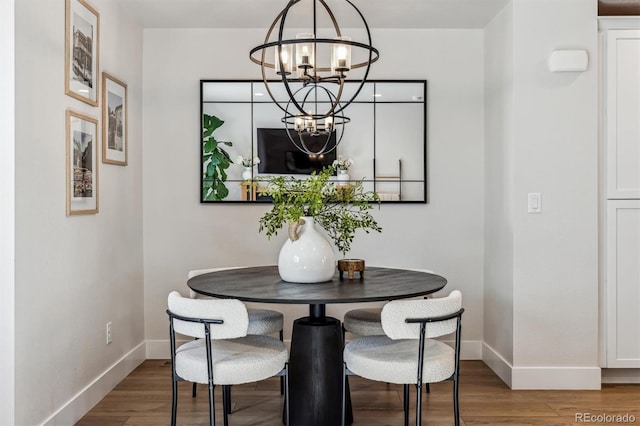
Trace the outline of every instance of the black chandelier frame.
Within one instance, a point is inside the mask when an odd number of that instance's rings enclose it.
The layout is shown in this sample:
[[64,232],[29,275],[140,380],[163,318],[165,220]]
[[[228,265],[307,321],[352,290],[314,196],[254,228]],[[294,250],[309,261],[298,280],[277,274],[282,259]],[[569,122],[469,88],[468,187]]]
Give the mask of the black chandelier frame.
[[[342,40],[327,38],[309,38],[283,39],[287,15],[291,8],[303,0],[290,0],[287,5],[278,15],[272,23],[262,44],[250,50],[250,60],[261,66],[262,77],[269,95],[273,101],[285,114],[285,119],[289,114],[288,109],[291,103],[303,117],[309,114],[303,108],[304,101],[299,101],[294,97],[298,91],[294,92],[289,85],[290,82],[302,82],[304,88],[309,85],[319,86],[323,83],[333,83],[338,85],[338,90],[334,101],[332,101],[329,110],[321,114],[315,113],[318,119],[333,117],[341,112],[352,102],[356,99],[367,79],[371,65],[379,59],[379,51],[372,46],[371,33],[365,18],[359,9],[349,0],[345,0],[355,11],[361,19],[367,34],[368,44],[350,40]],[[317,44],[346,45],[368,50],[368,60],[351,65],[350,69],[365,68],[364,74],[357,89],[349,100],[345,102],[342,101],[342,94],[346,77],[345,70],[336,69],[339,73],[327,76],[322,76],[318,73],[332,72],[332,68],[318,67]],[[313,44],[316,56],[312,74],[308,73],[310,67],[304,67],[304,72],[302,77],[289,78],[282,60],[282,46],[302,44],[305,43]],[[266,72],[266,68],[279,69],[278,73],[289,97],[286,108],[278,101],[270,89]],[[313,0],[313,35],[317,34],[317,3],[321,4],[331,20],[337,37],[342,37],[342,33],[335,17],[325,0]],[[266,50],[274,46],[277,50],[278,65],[266,61]],[[279,24],[278,41],[269,41],[274,29]],[[255,56],[260,51],[260,58]]]
[[[334,151],[340,143],[344,135],[344,126],[352,120],[341,113],[334,113],[328,117],[316,113],[308,112],[303,116],[289,112],[289,108],[291,104],[291,99],[287,104],[285,115],[281,120],[284,124],[289,138],[294,145],[301,151],[309,155],[318,155],[328,153]],[[304,106],[311,92],[314,91],[314,104],[317,104],[317,95],[318,87],[324,91],[332,103],[335,101],[335,96],[324,86],[303,87],[294,92],[294,95],[303,90],[308,90],[302,101],[302,106]],[[309,147],[308,142],[305,138],[315,138],[325,136],[321,149],[315,151]],[[336,141],[334,145],[328,149],[332,132],[336,132]],[[303,125],[310,120],[316,127],[313,131]],[[326,125],[322,120],[331,117],[331,128],[328,130]],[[296,120],[302,120],[303,124],[301,129],[296,128],[297,125]],[[297,134],[297,138],[292,135],[291,125]]]

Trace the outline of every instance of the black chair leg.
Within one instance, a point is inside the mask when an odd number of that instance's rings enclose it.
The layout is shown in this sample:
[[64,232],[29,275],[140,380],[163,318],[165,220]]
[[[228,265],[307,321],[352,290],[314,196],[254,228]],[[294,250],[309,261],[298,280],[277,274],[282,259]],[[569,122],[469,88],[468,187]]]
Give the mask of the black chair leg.
[[215,387],[212,382],[210,382],[208,387],[209,395],[209,408],[210,426],[215,426],[215,407],[214,402],[215,404],[214,395],[214,389]]
[[[197,395],[197,383],[194,382],[192,385],[192,396],[194,399]],[[193,339],[196,340],[200,340],[197,337]]]
[[459,426],[459,417],[460,419],[459,407],[458,386],[459,386],[458,381],[459,380],[455,379],[453,385],[453,394],[454,416],[454,420],[455,426]]
[[289,426],[290,424],[290,413],[289,400],[290,402],[289,395],[289,371],[288,364],[286,364],[285,367],[285,397],[284,395],[285,401],[285,426]]
[[[343,363],[343,369],[342,386],[341,413],[341,426],[345,426],[346,420],[346,364]],[[343,337],[344,335],[344,327],[342,328],[343,332]]]
[[419,383],[416,387],[417,394],[416,399],[416,426],[421,426],[421,422],[422,400],[422,387]]
[[228,426],[228,416],[230,409],[229,411],[230,402],[229,404],[230,393],[229,395],[230,386],[228,385],[223,385],[222,387],[223,409],[223,420],[224,426]]
[[176,426],[177,410],[177,400],[178,394],[177,383],[174,379],[172,385],[172,405],[171,422],[171,426]]
[[[285,377],[281,376],[280,379],[280,394],[283,395],[284,395],[285,391]],[[282,328],[279,332],[279,335],[280,341],[284,342],[284,337],[283,330]]]
[[227,414],[232,414],[231,392],[232,387],[230,386],[232,385],[228,385],[226,390],[226,394],[227,402],[225,406],[225,411],[226,409]]
[[425,389],[426,393],[430,393],[430,385],[429,383],[425,383]]
[[405,384],[403,385],[404,389],[404,426],[408,426],[409,420],[409,384]]

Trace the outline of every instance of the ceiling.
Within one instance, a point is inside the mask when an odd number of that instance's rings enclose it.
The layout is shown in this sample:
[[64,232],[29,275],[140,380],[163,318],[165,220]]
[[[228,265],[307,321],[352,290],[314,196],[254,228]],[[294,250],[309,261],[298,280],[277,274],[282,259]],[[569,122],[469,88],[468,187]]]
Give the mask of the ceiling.
[[[286,6],[288,0],[113,0],[120,3],[124,11],[139,21],[146,28],[264,28],[269,26],[279,11]],[[371,28],[483,28],[510,0],[355,0],[354,4],[361,10]],[[345,8],[346,2],[327,0],[327,4],[334,12],[342,28],[362,26],[356,14],[349,8]],[[302,2],[291,10],[305,9],[308,2]],[[295,22],[296,15],[287,18],[287,22]]]
[[[269,26],[278,12],[286,6],[288,0],[112,0],[119,3],[124,11],[135,18],[146,28],[264,28]],[[371,28],[483,28],[510,0],[355,0],[354,2],[361,11]],[[598,0],[598,14],[602,16],[607,15],[640,15],[640,0]],[[327,0],[342,27],[362,27],[361,22],[344,1]],[[310,2],[302,2],[291,9],[293,13],[286,22],[295,22],[297,18],[302,18]],[[288,28],[296,28],[292,24]]]

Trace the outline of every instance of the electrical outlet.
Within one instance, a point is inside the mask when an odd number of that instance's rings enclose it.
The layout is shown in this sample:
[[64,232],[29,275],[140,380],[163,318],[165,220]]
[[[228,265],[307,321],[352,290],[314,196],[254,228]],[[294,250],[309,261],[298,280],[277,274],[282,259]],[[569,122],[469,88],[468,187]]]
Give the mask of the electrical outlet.
[[111,343],[112,341],[112,323],[110,322],[109,321],[106,325],[106,343],[107,345]]

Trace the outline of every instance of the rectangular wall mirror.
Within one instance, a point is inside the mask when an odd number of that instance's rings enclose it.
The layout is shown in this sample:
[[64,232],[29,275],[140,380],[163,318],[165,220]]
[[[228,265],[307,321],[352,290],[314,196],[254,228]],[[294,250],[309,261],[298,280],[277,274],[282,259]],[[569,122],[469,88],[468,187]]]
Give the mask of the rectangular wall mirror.
[[[221,190],[215,194],[211,189],[213,181],[207,178],[206,169],[213,166],[201,140],[201,203],[240,203],[269,202],[268,198],[261,197],[258,188],[260,176],[279,174],[302,178],[338,158],[354,161],[348,172],[350,180],[362,180],[366,189],[376,191],[384,203],[427,203],[427,150],[426,103],[427,89],[425,80],[367,80],[354,102],[343,111],[351,120],[345,127],[344,135],[336,150],[319,159],[312,158],[297,149],[289,139],[281,119],[284,114],[272,101],[262,80],[201,80],[201,129],[204,129],[204,115],[216,117],[225,122],[212,133],[216,141],[231,141],[231,146],[220,144],[234,163],[220,173],[223,178],[214,183]],[[276,98],[286,100],[287,94],[281,82],[269,82],[269,87]],[[235,163],[239,156],[249,159],[260,157],[260,163],[252,168]],[[343,97],[351,98],[360,83],[346,81]]]

